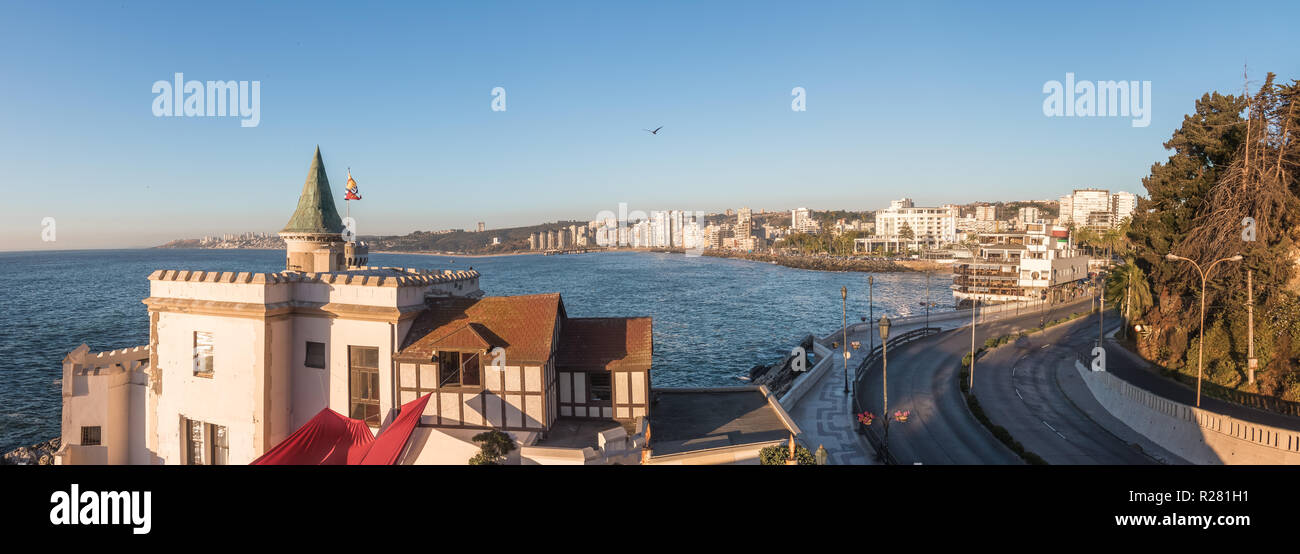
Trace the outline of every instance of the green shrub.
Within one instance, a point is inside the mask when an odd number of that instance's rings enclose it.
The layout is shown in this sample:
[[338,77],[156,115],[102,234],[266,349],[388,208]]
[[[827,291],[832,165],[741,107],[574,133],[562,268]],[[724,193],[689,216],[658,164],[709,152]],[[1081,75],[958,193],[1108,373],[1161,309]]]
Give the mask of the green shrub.
[[469,465],[502,465],[510,452],[516,449],[515,441],[508,435],[498,430],[494,429],[474,435],[471,439],[476,443],[480,443],[480,452],[469,459]]
[[[789,458],[789,449],[788,445],[771,445],[760,450],[760,463],[763,465],[785,465]],[[812,452],[803,446],[797,445],[795,449],[795,457],[798,465],[816,465],[816,459]]]

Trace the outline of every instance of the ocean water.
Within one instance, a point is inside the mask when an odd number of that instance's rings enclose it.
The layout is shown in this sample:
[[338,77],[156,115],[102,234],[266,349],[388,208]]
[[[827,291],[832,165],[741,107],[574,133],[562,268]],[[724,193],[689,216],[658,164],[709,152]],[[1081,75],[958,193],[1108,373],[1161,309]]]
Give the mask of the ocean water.
[[[655,348],[652,378],[653,386],[720,386],[744,384],[737,378],[755,364],[776,362],[807,333],[823,334],[839,328],[841,321],[840,286],[849,287],[848,318],[854,322],[867,315],[867,274],[808,271],[749,261],[655,253],[618,252],[555,256],[532,255],[473,258],[403,254],[372,254],[371,265],[448,269],[474,268],[482,273],[480,285],[489,296],[560,292],[570,317],[652,316]],[[139,250],[0,253],[0,307],[0,452],[55,437],[60,433],[62,356],[84,342],[95,352],[148,343],[147,311],[141,301],[149,294],[147,276],[156,269],[243,271],[278,271],[284,268],[282,250]],[[874,315],[906,316],[922,312],[927,278],[921,273],[875,273]],[[931,311],[952,310],[951,276],[938,272],[930,279],[931,298],[941,305]]]

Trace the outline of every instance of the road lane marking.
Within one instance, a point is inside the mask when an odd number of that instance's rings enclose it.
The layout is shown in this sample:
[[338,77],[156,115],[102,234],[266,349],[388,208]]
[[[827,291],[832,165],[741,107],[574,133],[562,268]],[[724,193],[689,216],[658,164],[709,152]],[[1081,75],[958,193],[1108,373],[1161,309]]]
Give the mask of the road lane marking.
[[1018,389],[1019,388],[1014,388],[1015,392],[1020,399],[1024,401],[1023,397]]
[[1059,436],[1063,439],[1065,439],[1065,436],[1063,435],[1044,420],[1042,420],[1042,423]]

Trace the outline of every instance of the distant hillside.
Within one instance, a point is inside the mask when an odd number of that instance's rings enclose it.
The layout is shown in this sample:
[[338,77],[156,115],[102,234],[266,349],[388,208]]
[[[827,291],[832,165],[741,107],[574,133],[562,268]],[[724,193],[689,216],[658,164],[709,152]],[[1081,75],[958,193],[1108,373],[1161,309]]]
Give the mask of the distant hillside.
[[[361,237],[369,244],[371,251],[421,252],[428,251],[469,254],[483,254],[504,253],[529,250],[528,239],[531,234],[566,229],[572,225],[586,227],[587,221],[558,221],[551,223],[522,227],[495,229],[489,229],[482,232],[472,232],[460,230],[445,232],[418,231],[401,236]],[[493,245],[492,238],[499,238],[501,244]]]

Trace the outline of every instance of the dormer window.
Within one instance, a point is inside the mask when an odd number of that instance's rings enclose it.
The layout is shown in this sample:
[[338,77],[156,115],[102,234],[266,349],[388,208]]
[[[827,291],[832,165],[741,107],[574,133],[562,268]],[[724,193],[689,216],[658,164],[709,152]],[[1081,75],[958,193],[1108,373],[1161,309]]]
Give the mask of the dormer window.
[[482,386],[481,370],[481,357],[479,352],[440,351],[437,356],[439,367],[439,387],[456,386]]

